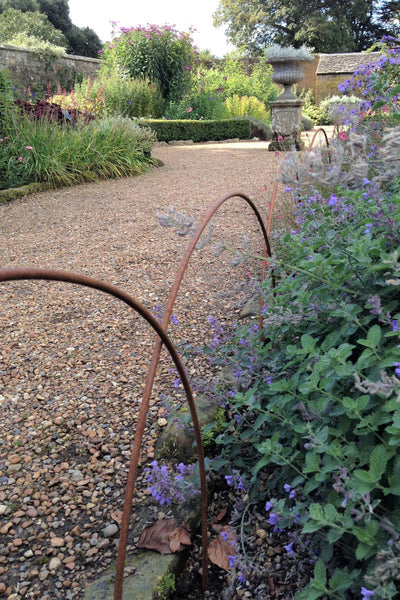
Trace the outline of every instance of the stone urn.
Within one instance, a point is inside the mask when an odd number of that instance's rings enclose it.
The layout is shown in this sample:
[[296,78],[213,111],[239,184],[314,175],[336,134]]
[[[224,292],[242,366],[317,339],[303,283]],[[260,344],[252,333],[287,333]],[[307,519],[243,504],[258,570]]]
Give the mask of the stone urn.
[[284,87],[284,91],[277,99],[277,100],[281,99],[296,98],[295,94],[291,90],[292,86],[300,81],[305,77],[302,68],[302,61],[298,60],[291,60],[284,58],[280,58],[275,58],[267,60],[272,65],[273,69],[272,79],[275,83],[280,84]]
[[266,49],[266,62],[272,65],[273,69],[272,79],[275,83],[280,84],[284,87],[284,91],[276,100],[270,103],[272,118],[272,142],[269,146],[270,150],[288,150],[294,146],[297,149],[301,149],[301,108],[303,103],[292,91],[292,86],[303,79],[304,75],[302,66],[304,62],[313,60],[313,55],[304,47],[297,49],[290,47],[282,47],[275,44]]
[[283,47],[278,44],[273,44],[267,48],[265,52],[266,62],[272,65],[273,69],[272,79],[275,83],[283,85],[284,91],[278,99],[283,98],[296,98],[295,94],[291,91],[292,86],[302,80],[304,77],[302,66],[304,62],[312,61],[314,58],[313,54],[303,45],[301,48],[295,48],[291,46]]

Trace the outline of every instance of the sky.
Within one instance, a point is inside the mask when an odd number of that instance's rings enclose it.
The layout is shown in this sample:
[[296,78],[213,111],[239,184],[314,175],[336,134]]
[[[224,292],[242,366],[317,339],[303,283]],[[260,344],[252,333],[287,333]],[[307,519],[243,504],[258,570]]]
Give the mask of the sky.
[[152,24],[162,25],[166,24],[173,25],[180,31],[189,31],[190,26],[195,27],[192,37],[199,50],[210,50],[213,55],[221,57],[235,48],[228,43],[224,34],[224,28],[214,28],[212,14],[217,8],[220,0],[68,0],[71,21],[79,27],[89,27],[95,31],[103,42],[111,40],[112,21],[117,22],[119,26],[124,27]]

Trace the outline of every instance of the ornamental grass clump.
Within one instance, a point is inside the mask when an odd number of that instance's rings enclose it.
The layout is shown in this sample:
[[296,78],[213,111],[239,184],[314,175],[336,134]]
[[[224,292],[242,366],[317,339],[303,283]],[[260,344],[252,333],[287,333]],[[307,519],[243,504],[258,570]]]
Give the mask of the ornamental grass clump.
[[123,117],[110,117],[90,122],[79,121],[74,125],[64,122],[55,121],[50,113],[39,116],[34,111],[24,114],[16,103],[14,92],[4,72],[0,79],[0,123],[1,127],[0,150],[0,189],[6,189],[36,182],[56,186],[71,185],[78,183],[134,175],[145,171],[152,163],[150,152],[156,137],[150,130],[139,126],[131,120]]
[[[294,595],[299,600],[326,598],[349,600],[365,598],[396,599],[400,592],[400,266],[400,181],[399,158],[400,128],[395,126],[378,137],[373,119],[368,127],[362,116],[361,130],[358,122],[327,149],[306,153],[303,160],[290,154],[281,167],[281,178],[294,194],[294,225],[275,240],[273,259],[268,259],[270,277],[263,286],[264,304],[262,330],[254,324],[238,327],[225,343],[220,332],[212,350],[220,367],[231,373],[229,387],[220,382],[217,393],[223,397],[226,419],[222,432],[215,441],[218,451],[212,466],[240,484],[246,492],[241,501],[246,506],[254,503],[258,515],[264,507],[275,533],[285,532],[285,551],[291,556],[304,556],[302,548],[309,548],[314,557],[309,584]],[[242,527],[243,546],[249,559],[252,551]],[[379,122],[382,107],[374,110]],[[272,289],[272,274],[277,284]]]

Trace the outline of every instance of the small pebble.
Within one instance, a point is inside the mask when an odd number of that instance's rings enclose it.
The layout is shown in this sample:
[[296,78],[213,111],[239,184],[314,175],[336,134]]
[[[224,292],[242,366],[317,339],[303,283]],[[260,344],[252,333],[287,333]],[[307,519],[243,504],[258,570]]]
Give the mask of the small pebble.
[[53,557],[50,561],[48,566],[50,570],[51,571],[55,571],[61,566],[62,562],[58,557]]
[[107,538],[108,538],[112,537],[118,533],[119,529],[117,525],[115,524],[109,524],[104,528],[102,532],[104,537]]

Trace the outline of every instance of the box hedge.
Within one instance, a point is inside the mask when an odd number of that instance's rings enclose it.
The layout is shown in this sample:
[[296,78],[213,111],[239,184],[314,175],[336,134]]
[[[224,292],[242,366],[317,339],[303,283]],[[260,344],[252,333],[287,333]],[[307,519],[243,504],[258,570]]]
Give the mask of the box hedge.
[[251,136],[251,124],[248,118],[235,119],[213,120],[172,120],[164,119],[160,120],[152,119],[141,119],[137,121],[139,125],[147,126],[156,133],[158,141],[191,140],[195,142],[199,142],[223,140],[236,138],[243,139],[249,139]]

